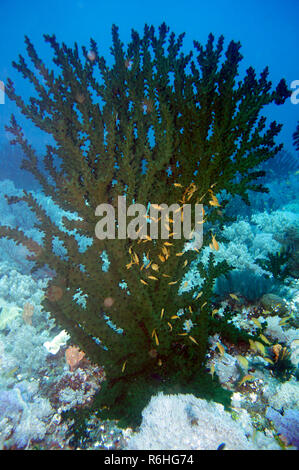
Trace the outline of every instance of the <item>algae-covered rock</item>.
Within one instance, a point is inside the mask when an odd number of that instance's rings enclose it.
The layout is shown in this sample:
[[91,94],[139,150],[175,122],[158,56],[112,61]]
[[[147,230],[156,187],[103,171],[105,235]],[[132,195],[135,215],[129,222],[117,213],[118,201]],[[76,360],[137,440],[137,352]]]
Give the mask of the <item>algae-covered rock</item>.
[[260,300],[260,302],[264,309],[271,314],[279,315],[283,315],[287,312],[287,308],[285,300],[279,296],[275,294],[269,293],[265,294],[264,294]]

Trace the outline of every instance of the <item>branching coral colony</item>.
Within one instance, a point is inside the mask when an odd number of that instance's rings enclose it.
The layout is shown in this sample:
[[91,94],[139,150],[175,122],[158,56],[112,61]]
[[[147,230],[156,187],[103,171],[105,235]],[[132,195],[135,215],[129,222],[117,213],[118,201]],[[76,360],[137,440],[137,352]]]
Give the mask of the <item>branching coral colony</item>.
[[[244,79],[236,83],[241,56],[240,43],[230,42],[223,58],[223,36],[216,41],[211,34],[205,47],[194,41],[195,55],[181,52],[184,33],[176,37],[164,23],[156,33],[153,27],[145,26],[143,38],[133,29],[132,39],[125,50],[115,25],[112,29],[113,45],[111,50],[114,62],[110,67],[100,55],[95,40],[90,41],[90,51],[83,47],[81,60],[77,45],[72,49],[59,45],[54,36],[44,36],[54,52],[55,73],[49,70],[38,56],[30,40],[26,38],[27,52],[35,68],[30,69],[21,55],[14,67],[33,84],[37,95],[26,104],[16,93],[12,81],[7,82],[6,93],[36,126],[54,137],[55,145],[48,145],[41,170],[37,155],[13,116],[8,130],[14,135],[13,143],[20,144],[26,156],[21,166],[32,173],[45,191],[61,208],[78,214],[77,220],[64,219],[65,231],[60,230],[51,220],[37,200],[27,191],[22,198],[37,216],[39,228],[44,234],[42,247],[28,238],[19,230],[1,226],[0,234],[26,246],[37,269],[46,265],[56,272],[46,291],[43,306],[71,336],[72,343],[84,351],[91,361],[105,366],[107,379],[94,405],[104,417],[120,419],[122,425],[139,424],[142,410],[152,394],[160,390],[191,393],[227,403],[229,393],[219,388],[216,379],[203,372],[211,317],[211,301],[215,279],[229,270],[227,262],[216,264],[211,253],[208,265],[199,264],[199,271],[204,281],[200,291],[192,289],[179,296],[178,289],[189,265],[198,255],[198,250],[184,251],[185,238],[175,239],[172,233],[168,239],[99,239],[95,236],[96,208],[100,203],[108,203],[117,209],[118,196],[126,196],[127,203],[180,205],[191,204],[193,215],[195,203],[203,203],[205,227],[204,245],[218,249],[214,229],[220,216],[217,194],[239,195],[247,201],[248,190],[266,191],[256,180],[264,173],[255,171],[257,164],[275,155],[282,147],[273,142],[282,127],[274,122],[266,129],[266,119],[258,115],[265,104],[283,104],[290,94],[283,79],[272,92],[267,67],[257,79],[254,69],[249,68]],[[52,245],[57,238],[64,244],[65,256],[59,255]],[[192,333],[182,327],[186,319],[192,320]],[[89,240],[83,250],[78,236]],[[109,263],[109,269],[103,269],[104,254]],[[85,301],[75,301],[79,291]],[[171,232],[173,219],[167,218]],[[177,315],[183,308],[185,315]],[[221,211],[227,202],[222,201]]]

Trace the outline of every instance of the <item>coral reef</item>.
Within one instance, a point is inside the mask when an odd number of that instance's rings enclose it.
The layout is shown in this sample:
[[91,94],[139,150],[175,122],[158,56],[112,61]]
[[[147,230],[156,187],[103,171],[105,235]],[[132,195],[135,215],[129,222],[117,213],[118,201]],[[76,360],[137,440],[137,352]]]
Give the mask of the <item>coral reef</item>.
[[299,410],[298,383],[293,379],[289,381],[279,385],[274,388],[270,386],[265,390],[265,395],[268,399],[269,405],[278,411],[289,408],[290,409],[295,409]]
[[[246,221],[239,216],[238,221],[223,225],[221,232],[221,240],[218,251],[214,252],[215,260],[219,262],[226,260],[234,269],[223,276],[217,278],[215,285],[215,293],[222,297],[231,292],[237,292],[248,300],[256,301],[264,294],[274,291],[283,295],[286,291],[285,286],[282,282],[289,276],[296,277],[295,263],[297,244],[296,234],[299,226],[295,211],[287,210],[276,210],[278,211],[255,213]],[[209,254],[214,251],[209,247],[204,247],[196,260],[192,263],[191,267],[184,277],[184,282],[188,282],[188,286],[180,291],[189,290],[190,286],[199,289],[203,281],[200,276],[196,264],[199,260],[206,265],[208,261]],[[269,257],[275,257],[279,252],[283,252],[288,249],[287,259],[282,259],[280,264],[273,266],[269,261]]]
[[[44,439],[46,432],[46,426],[44,421],[53,413],[51,406],[48,400],[37,396],[38,386],[35,382],[22,381],[13,387],[12,389],[0,391],[0,448],[14,444],[19,448],[24,448],[33,440],[38,441]],[[10,437],[13,433],[13,438]]]
[[[226,259],[216,263],[214,253],[219,247],[214,231],[222,224],[227,201],[220,194],[238,195],[248,202],[248,191],[266,192],[259,179],[265,173],[257,170],[259,164],[276,155],[283,147],[274,142],[282,126],[273,121],[267,128],[265,118],[259,113],[270,103],[283,104],[290,94],[283,79],[273,90],[266,67],[258,78],[253,68],[248,68],[243,80],[237,82],[239,64],[241,60],[240,43],[230,41],[223,59],[224,39],[221,35],[217,42],[211,34],[205,47],[194,41],[195,55],[182,53],[183,33],[177,37],[162,23],[157,35],[153,27],[145,26],[143,38],[132,30],[132,39],[125,50],[115,25],[112,29],[114,63],[110,66],[99,53],[95,41],[91,40],[90,51],[83,47],[81,56],[77,45],[72,49],[57,43],[55,36],[44,36],[54,51],[55,72],[48,69],[26,36],[26,44],[33,71],[22,56],[13,65],[34,87],[35,91],[28,104],[17,94],[11,80],[7,81],[6,94],[36,126],[53,137],[55,144],[48,146],[42,163],[13,115],[7,130],[13,134],[13,144],[19,144],[24,154],[22,168],[33,174],[51,205],[59,208],[60,223],[47,210],[33,192],[26,191],[8,199],[9,205],[27,204],[35,216],[34,228],[40,232],[40,240],[13,225],[0,226],[0,235],[26,247],[34,274],[45,267],[53,273],[45,291],[42,306],[71,337],[71,343],[85,353],[91,361],[105,367],[107,378],[94,405],[104,417],[119,418],[122,425],[140,423],[141,411],[157,388],[202,394],[215,393],[214,399],[226,403],[229,394],[219,390],[216,379],[212,382],[203,369],[207,351],[213,291],[216,279],[230,270]],[[120,196],[126,197],[127,204],[158,205],[157,213],[172,232],[169,241],[138,235],[143,226],[150,228],[148,213],[135,229],[136,238],[123,236],[113,239],[95,237],[99,204],[109,204],[120,232],[120,219],[116,212]],[[205,263],[196,263],[202,286],[179,292],[183,276],[199,252],[195,249],[185,250],[185,239],[175,237],[173,219],[164,219],[160,204],[178,204],[178,212],[184,215],[183,206],[191,203],[193,217],[197,202],[204,205],[206,233],[203,246],[213,246]],[[186,329],[186,318],[177,314],[187,310],[192,317],[192,336]]]
[[[42,310],[40,305],[47,280],[43,276],[34,278],[21,272],[25,267],[20,262],[11,272],[5,257],[10,257],[7,252],[0,264],[1,279],[0,304],[8,303],[18,314],[12,319],[8,319],[0,333],[0,381],[1,395],[0,448],[9,448],[61,448],[108,449],[125,448],[127,439],[133,431],[129,429],[121,431],[112,420],[104,422],[94,413],[86,422],[86,434],[72,434],[71,421],[62,419],[62,413],[73,409],[80,412],[90,406],[103,383],[104,375],[102,370],[93,367],[83,359],[78,363],[78,368],[72,372],[64,357],[69,343],[69,335],[59,330]],[[264,423],[255,422],[255,414],[264,415],[268,406],[280,411],[298,407],[298,384],[293,378],[282,384],[271,375],[266,359],[249,348],[247,340],[260,331],[252,319],[257,319],[264,327],[263,334],[275,343],[280,342],[287,345],[292,352],[291,358],[294,365],[298,366],[298,330],[287,322],[280,324],[292,311],[294,319],[298,313],[298,288],[295,283],[290,302],[272,294],[265,297],[264,308],[274,310],[265,314],[261,309],[254,313],[254,306],[249,307],[231,298],[230,310],[227,302],[222,302],[222,306],[218,308],[210,331],[207,368],[214,381],[217,375],[221,385],[233,393],[232,405],[240,420],[248,409],[254,430],[251,435],[254,448],[265,449],[281,448],[280,444],[274,442],[271,432]],[[27,324],[22,313],[29,301],[34,307],[31,325]],[[197,443],[198,429],[193,425],[186,447]],[[249,369],[254,377],[253,381],[238,385]],[[283,313],[274,314],[278,301],[284,305]],[[176,440],[173,435],[171,444],[174,448]],[[34,403],[40,403],[43,414]],[[221,438],[216,428],[215,439]],[[162,420],[157,412],[156,417],[158,423]],[[108,298],[106,304],[111,306],[112,300]],[[244,336],[245,328],[251,336]],[[26,403],[28,413],[22,411]],[[8,401],[14,403],[14,407],[8,405]],[[223,328],[228,322],[229,330]],[[21,388],[21,403],[18,393]],[[236,406],[241,399],[241,408]],[[27,230],[31,229],[27,219]],[[10,216],[5,213],[4,220]],[[192,336],[192,324],[189,331]],[[52,296],[58,295],[53,291]],[[226,316],[227,320],[221,321]]]
[[[167,395],[159,394],[152,398],[149,404],[142,413],[142,422],[139,432],[132,436],[128,443],[127,448],[137,450],[147,449],[152,450],[173,450],[178,449],[201,450],[217,450],[221,445],[227,450],[257,450],[259,446],[255,445],[250,437],[253,432],[249,416],[244,410],[237,421],[232,419],[231,415],[223,409],[222,405],[208,402],[190,395]],[[274,440],[272,440],[272,448],[277,448]]]
[[283,414],[281,414],[275,410],[269,407],[265,416],[269,419],[274,423],[277,430],[284,438],[287,442],[287,445],[292,445],[299,449],[299,410],[289,410],[291,409],[284,410]]

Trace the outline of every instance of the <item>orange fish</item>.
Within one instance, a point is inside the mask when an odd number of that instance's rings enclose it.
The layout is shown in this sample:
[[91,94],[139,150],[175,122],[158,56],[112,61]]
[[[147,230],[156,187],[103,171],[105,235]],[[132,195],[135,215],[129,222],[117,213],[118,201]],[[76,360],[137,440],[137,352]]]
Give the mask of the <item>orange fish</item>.
[[211,200],[209,202],[210,205],[214,207],[220,207],[220,205],[217,198],[210,189],[209,191],[211,194]]
[[196,344],[199,345],[197,341],[191,336],[189,334],[189,339]]
[[211,245],[209,245],[211,249],[213,249],[217,251],[219,250],[219,245],[214,235],[212,235],[212,243],[209,244]]

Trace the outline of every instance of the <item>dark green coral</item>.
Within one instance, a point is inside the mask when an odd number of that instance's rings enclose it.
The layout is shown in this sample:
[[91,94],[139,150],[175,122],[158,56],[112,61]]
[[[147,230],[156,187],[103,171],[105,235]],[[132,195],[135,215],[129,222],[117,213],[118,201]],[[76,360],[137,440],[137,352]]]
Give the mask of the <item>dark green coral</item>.
[[[287,248],[283,248],[275,253],[268,252],[267,258],[263,259],[257,259],[256,262],[264,269],[272,274],[274,278],[280,281],[284,281],[290,274],[289,265],[291,258],[291,250]],[[271,277],[268,274],[267,277]]]
[[[95,237],[96,216],[95,209],[100,203],[109,203],[116,209],[119,195],[126,195],[128,205],[135,202],[146,206],[149,202],[170,205],[179,201],[191,203],[193,216],[195,203],[201,202],[205,207],[207,221],[214,225],[221,215],[217,206],[210,205],[211,197],[222,192],[248,199],[248,191],[266,191],[257,181],[263,173],[255,170],[260,163],[274,156],[282,148],[273,141],[282,127],[275,122],[266,127],[266,119],[260,113],[264,106],[271,103],[282,104],[290,94],[283,79],[272,91],[267,67],[258,78],[253,68],[249,67],[243,80],[238,79],[238,68],[241,60],[240,43],[230,42],[223,57],[224,39],[221,35],[217,42],[211,34],[205,47],[194,41],[194,52],[182,53],[183,33],[177,37],[163,23],[156,34],[153,27],[145,26],[143,37],[133,30],[131,42],[124,48],[115,25],[112,29],[112,54],[114,62],[110,66],[101,55],[94,40],[90,44],[90,53],[83,47],[81,55],[77,45],[72,48],[59,44],[54,36],[44,36],[54,51],[55,72],[48,69],[39,57],[30,40],[26,37],[27,51],[33,65],[31,70],[22,56],[14,66],[34,87],[35,93],[27,105],[16,93],[12,81],[7,82],[6,93],[36,126],[53,137],[56,145],[48,145],[43,161],[43,171],[39,158],[13,116],[8,129],[26,154],[22,167],[34,174],[44,190],[61,208],[78,214],[79,220],[63,219],[68,232],[64,232],[53,223],[37,200],[30,193],[24,192],[23,199],[37,216],[37,226],[44,234],[43,244],[39,246],[26,238],[20,231],[0,226],[0,235],[25,244],[32,253],[36,270],[46,265],[56,272],[48,287],[43,306],[72,337],[72,342],[83,350],[91,360],[105,366],[108,379],[97,405],[109,404],[108,416],[121,418],[126,409],[124,422],[135,421],[149,394],[160,389],[196,391],[204,381],[199,378],[205,361],[213,287],[216,278],[228,270],[227,263],[215,264],[212,254],[207,266],[200,264],[199,269],[204,282],[201,297],[195,288],[178,296],[178,289],[189,265],[198,255],[196,251],[187,251],[181,256],[175,255],[183,251],[185,239],[172,239],[163,263],[160,258],[165,240],[150,240],[145,243],[130,239],[100,240]],[[173,318],[181,307],[189,312],[195,325],[191,335],[181,335],[184,317]],[[141,267],[144,255],[159,267],[159,272],[151,271],[159,280],[148,279],[149,270]],[[80,251],[78,239],[72,231],[93,241],[84,251]],[[61,240],[67,257],[60,257],[52,247],[55,239]],[[73,301],[78,289],[85,295],[85,307]],[[106,252],[110,263],[108,271],[103,271],[101,256]],[[109,326],[106,315],[124,332],[118,333]],[[204,247],[212,241],[210,235],[204,238]],[[105,306],[106,298],[113,299],[112,305]],[[127,289],[119,288],[125,280]]]

